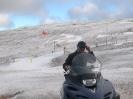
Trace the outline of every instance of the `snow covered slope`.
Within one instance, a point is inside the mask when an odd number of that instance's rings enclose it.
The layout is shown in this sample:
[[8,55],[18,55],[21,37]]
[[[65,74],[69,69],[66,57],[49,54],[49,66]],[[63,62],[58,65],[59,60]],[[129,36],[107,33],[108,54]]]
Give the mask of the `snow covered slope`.
[[[102,61],[103,65],[103,70],[102,72],[105,77],[113,82],[116,88],[120,93],[122,95],[122,99],[132,99],[133,91],[133,77],[131,76],[133,73],[133,65],[132,61],[133,57],[133,22],[130,18],[130,20],[114,20],[99,22],[81,22],[61,24],[56,24],[44,25],[33,27],[25,27],[7,31],[1,31],[0,34],[0,99],[3,94],[6,97],[12,96],[12,99],[59,99],[59,91],[64,80],[62,66],[64,55],[63,49],[66,47],[66,55],[70,52],[75,50],[76,44],[79,40],[85,40],[92,48],[97,57]],[[43,31],[48,32],[47,36],[42,34]],[[59,63],[54,66],[53,61],[54,59],[54,63]]]
[[44,56],[32,59],[32,61],[27,58],[23,59],[19,59],[15,62],[10,64],[11,65],[0,66],[0,98],[3,94],[6,98],[8,96],[12,96],[13,94],[18,93],[11,98],[16,99],[51,99],[51,97],[54,99],[58,99],[61,86],[63,82],[63,71],[60,67],[56,67],[52,68],[49,66],[49,62],[54,58],[59,56],[63,54],[63,52],[59,52],[59,53],[50,54],[44,55]]
[[[127,44],[132,45],[133,31],[133,22],[130,18],[130,20],[114,20],[99,22],[83,22],[60,24],[49,24],[39,26],[31,27],[27,27],[19,28],[14,30],[2,31],[0,33],[0,63],[8,63],[13,62],[15,58],[32,57],[40,56],[46,53],[50,53],[55,50],[59,51],[64,49],[62,48],[65,47],[69,50],[73,49],[77,46],[72,46],[74,45],[80,40],[85,40],[90,45],[94,46],[109,45],[109,44],[114,45],[121,45],[126,43]],[[43,31],[47,32],[48,35],[43,35],[42,33]]]

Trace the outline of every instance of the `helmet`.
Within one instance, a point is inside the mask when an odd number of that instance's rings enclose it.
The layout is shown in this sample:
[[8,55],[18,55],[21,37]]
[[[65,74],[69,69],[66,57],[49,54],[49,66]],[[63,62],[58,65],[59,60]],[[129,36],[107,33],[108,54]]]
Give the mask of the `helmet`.
[[86,47],[86,43],[83,41],[79,41],[77,45],[77,48],[85,48]]

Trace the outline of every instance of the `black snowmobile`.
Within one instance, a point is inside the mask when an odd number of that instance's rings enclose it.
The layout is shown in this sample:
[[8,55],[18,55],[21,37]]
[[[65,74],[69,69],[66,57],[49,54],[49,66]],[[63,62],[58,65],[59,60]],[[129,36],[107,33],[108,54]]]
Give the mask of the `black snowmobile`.
[[89,54],[85,52],[84,52],[75,56],[72,62],[72,66],[71,66],[70,70],[66,71],[65,76],[65,80],[63,84],[63,86],[61,92],[61,99],[120,99],[120,95],[116,92],[114,87],[111,82],[103,78],[103,76],[101,74],[101,64],[96,57],[91,54]]

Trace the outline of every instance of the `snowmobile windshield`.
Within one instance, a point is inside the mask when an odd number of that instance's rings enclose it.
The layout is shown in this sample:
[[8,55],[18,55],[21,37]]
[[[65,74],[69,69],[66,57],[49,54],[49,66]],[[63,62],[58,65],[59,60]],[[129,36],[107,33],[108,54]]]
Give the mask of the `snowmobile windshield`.
[[89,74],[90,75],[97,75],[100,71],[101,73],[101,64],[100,63],[95,56],[86,52],[82,52],[84,53],[77,54],[73,59],[71,68],[70,73],[71,75],[76,76]]

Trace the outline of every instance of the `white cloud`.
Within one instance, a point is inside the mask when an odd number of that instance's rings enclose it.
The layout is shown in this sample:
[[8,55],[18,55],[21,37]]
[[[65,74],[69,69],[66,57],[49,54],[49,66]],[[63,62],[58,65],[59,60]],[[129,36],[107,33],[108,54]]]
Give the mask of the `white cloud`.
[[43,3],[47,0],[25,0],[27,1],[23,0],[0,0],[0,28],[9,28],[13,26],[13,22],[11,20],[13,19],[11,19],[12,17],[10,16],[36,16],[40,19],[44,18],[44,16],[48,16],[48,12],[45,7],[44,4],[46,3]]
[[[0,13],[2,18],[0,20],[0,27],[3,26],[11,26],[12,24],[11,17],[9,16],[24,16],[28,15],[33,16],[37,16],[38,20],[40,20],[42,24],[43,23],[54,23],[61,22],[62,16],[58,15],[51,15],[52,14],[48,12],[52,11],[47,9],[50,9],[45,7],[52,7],[53,3],[54,4],[57,6],[61,5],[65,5],[66,9],[69,5],[71,6],[71,2],[73,5],[75,1],[75,6],[74,6],[70,9],[68,9],[68,14],[72,20],[70,19],[71,22],[74,19],[81,19],[97,20],[110,18],[128,18],[128,17],[132,18],[133,16],[133,7],[132,9],[133,0],[82,0],[60,0],[21,0],[0,0]],[[115,11],[110,11],[108,10],[109,6],[113,6],[112,5],[116,7]],[[53,18],[56,17],[60,17],[60,19],[58,18]],[[7,13],[3,15],[2,13]],[[82,6],[81,4],[80,2],[82,2]],[[56,10],[56,8],[54,5],[53,8],[54,6]],[[65,9],[64,7],[62,10]],[[56,13],[58,14],[60,12]],[[68,17],[67,15],[66,17]],[[77,4],[79,5],[76,5]],[[67,7],[66,6],[67,4]],[[7,14],[9,15],[6,15]]]
[[69,18],[75,19],[79,19],[83,20],[81,19],[97,20],[112,18],[133,18],[133,7],[132,9],[133,0],[85,0],[87,1],[83,4],[85,5],[81,5],[74,7],[70,9],[69,8],[68,15],[71,17]]
[[83,13],[87,14],[91,13],[89,14],[93,13],[93,12],[98,10],[97,6],[91,3],[86,4],[85,7],[84,5],[82,9]]
[[56,20],[49,18],[48,18],[44,20],[44,24],[51,24],[56,22]]
[[61,19],[58,17],[53,17],[47,16],[49,17],[42,18],[42,21],[41,19],[40,24],[46,24],[59,23],[61,22]]
[[43,0],[25,0],[27,1],[21,0],[0,0],[0,12],[8,13],[12,13],[27,14],[33,14],[38,12],[38,11],[42,10],[43,4]]
[[97,12],[98,10],[98,8],[95,4],[91,3],[87,3],[87,4],[80,6],[75,7],[69,10],[69,15],[72,17],[82,17],[91,15]]
[[8,28],[13,26],[13,24],[11,20],[10,19],[9,15],[7,14],[0,14],[0,27],[8,27]]

